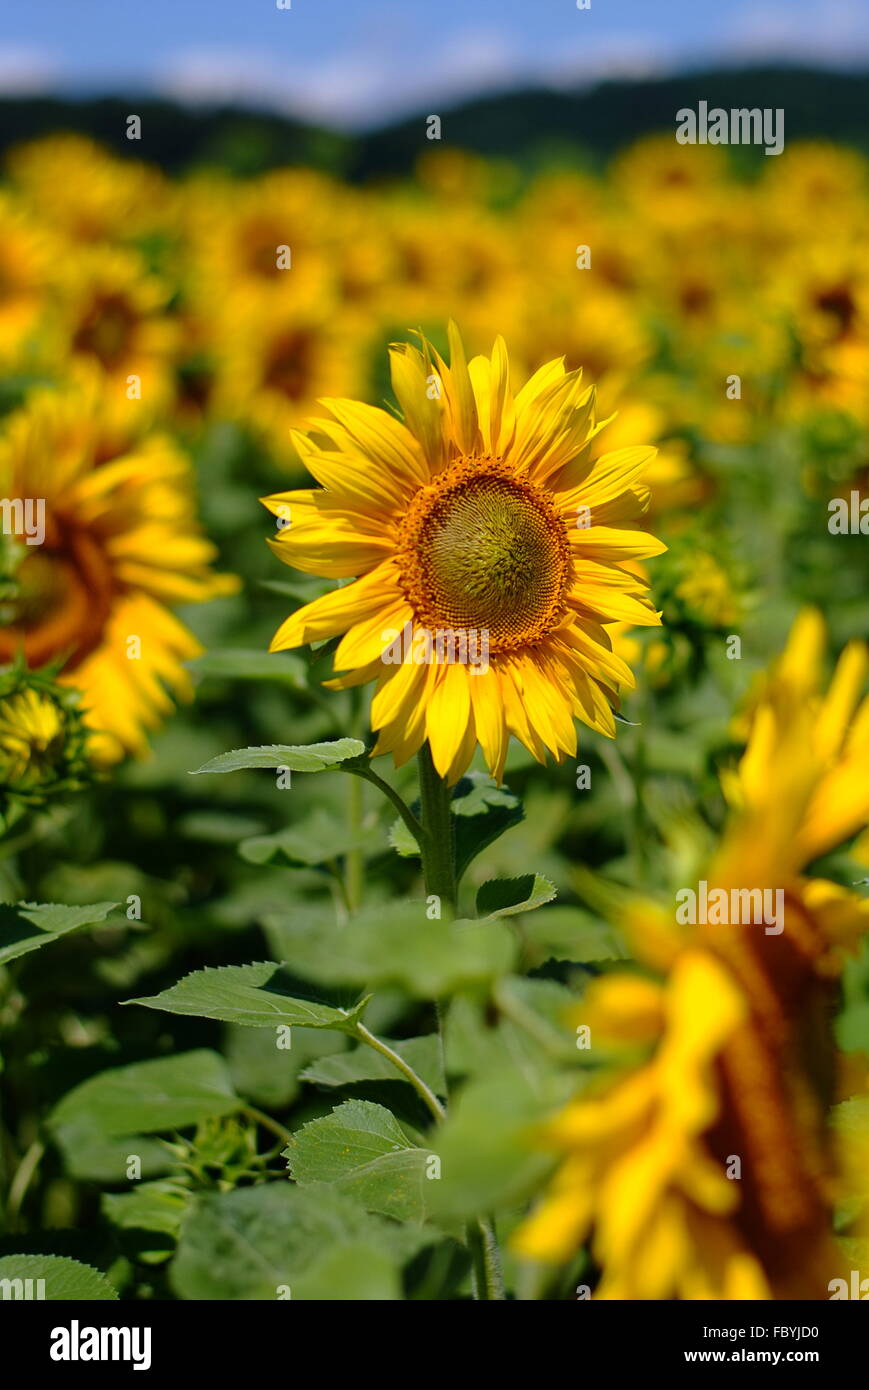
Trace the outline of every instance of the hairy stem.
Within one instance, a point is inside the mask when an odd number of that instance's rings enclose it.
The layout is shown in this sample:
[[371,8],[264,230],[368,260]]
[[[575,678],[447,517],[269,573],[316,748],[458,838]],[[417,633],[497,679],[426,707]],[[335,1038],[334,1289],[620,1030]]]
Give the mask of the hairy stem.
[[401,1056],[386,1043],[374,1035],[361,1023],[356,1024],[356,1037],[389,1060],[411,1085],[423,1101],[436,1120],[441,1121],[445,1118],[446,1112],[444,1107],[428,1085]]

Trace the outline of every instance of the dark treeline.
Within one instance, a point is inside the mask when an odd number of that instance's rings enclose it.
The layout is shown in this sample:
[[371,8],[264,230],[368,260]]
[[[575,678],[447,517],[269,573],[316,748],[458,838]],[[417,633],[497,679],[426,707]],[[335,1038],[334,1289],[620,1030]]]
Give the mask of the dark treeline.
[[[869,75],[791,68],[703,71],[669,78],[605,82],[577,93],[539,89],[490,95],[361,134],[349,135],[272,113],[234,108],[189,108],[167,101],[135,96],[79,100],[37,97],[0,99],[0,153],[17,142],[71,128],[91,135],[122,155],[144,158],[172,172],[214,163],[242,175],[289,163],[325,168],[354,180],[406,174],[425,147],[425,116],[438,113],[443,121],[443,143],[494,157],[507,157],[528,168],[567,157],[599,165],[620,148],[650,131],[674,131],[676,110],[706,100],[710,106],[784,108],[786,140],[824,136],[869,151],[869,127],[866,120]],[[142,116],[142,141],[126,140],[126,116]],[[747,163],[763,157],[761,150],[739,151]]]

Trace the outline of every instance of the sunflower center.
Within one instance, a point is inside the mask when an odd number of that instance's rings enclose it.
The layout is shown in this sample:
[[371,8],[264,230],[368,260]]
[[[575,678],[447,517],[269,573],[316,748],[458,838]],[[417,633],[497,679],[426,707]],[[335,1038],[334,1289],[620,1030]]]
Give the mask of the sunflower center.
[[67,536],[65,550],[50,550],[47,546],[25,554],[4,590],[9,592],[0,606],[3,625],[0,629],[0,662],[11,661],[22,647],[31,666],[43,664],[62,654],[67,657],[67,670],[79,663],[99,643],[111,609],[113,596],[112,573],[107,557],[88,535],[80,533]]
[[460,458],[428,487],[418,492],[401,527],[399,562],[403,587],[420,623],[432,630],[443,629],[488,631],[491,651],[509,651],[538,640],[558,622],[563,612],[563,594],[568,579],[569,551],[565,529],[545,491],[512,476],[494,460],[483,458]]

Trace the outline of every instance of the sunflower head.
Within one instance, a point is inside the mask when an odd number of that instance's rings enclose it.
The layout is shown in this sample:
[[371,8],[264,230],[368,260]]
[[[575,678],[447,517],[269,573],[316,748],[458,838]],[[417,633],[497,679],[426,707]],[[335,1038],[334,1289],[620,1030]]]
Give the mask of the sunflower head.
[[78,708],[78,694],[73,690],[56,685],[48,675],[28,671],[19,663],[0,672],[0,827],[15,820],[25,807],[40,805],[58,796],[78,790],[88,782],[91,772],[87,743],[88,735]]
[[[634,684],[629,669],[613,651],[607,628],[617,622],[658,625],[659,617],[632,562],[665,549],[642,526],[650,495],[638,480],[655,449],[634,446],[603,454],[594,443],[604,424],[595,419],[595,389],[558,359],[542,366],[514,396],[505,342],[498,338],[491,354],[467,361],[461,336],[451,323],[449,366],[429,343],[393,345],[391,356],[392,385],[404,422],[384,411],[348,400],[324,400],[331,418],[316,420],[310,434],[295,434],[296,449],[321,488],[283,493],[264,500],[280,521],[273,547],[284,562],[313,574],[356,580],[297,611],[280,629],[271,646],[277,650],[344,634],[334,657],[339,686],[376,681],[371,723],[380,734],[375,753],[391,752],[400,765],[428,740],[437,771],[453,784],[469,765],[478,742],[492,773],[500,779],[511,734],[543,762],[548,749],[558,759],[576,753],[575,718],[612,737],[620,689]],[[485,643],[486,663],[471,659]]]

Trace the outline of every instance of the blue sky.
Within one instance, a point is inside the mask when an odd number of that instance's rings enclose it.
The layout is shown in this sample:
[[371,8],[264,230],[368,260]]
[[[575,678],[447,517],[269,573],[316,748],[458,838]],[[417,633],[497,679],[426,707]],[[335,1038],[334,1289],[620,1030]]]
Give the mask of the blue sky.
[[869,0],[592,0],[590,11],[577,11],[576,0],[292,0],[292,9],[281,12],[271,0],[4,0],[0,42],[0,90],[131,94],[160,91],[190,102],[230,99],[292,112],[344,127],[374,126],[409,111],[437,111],[468,95],[529,81],[567,87],[606,75],[666,72],[708,61],[802,59],[837,64],[869,64]]

